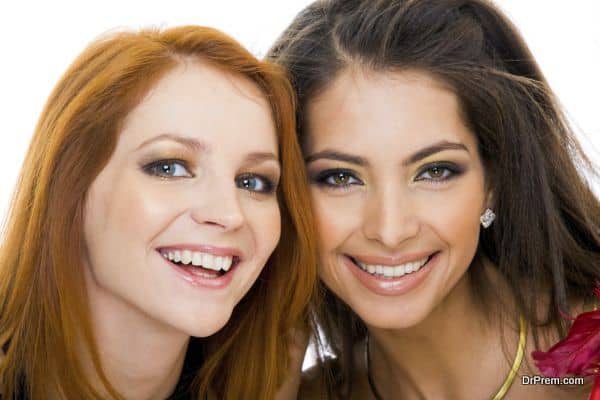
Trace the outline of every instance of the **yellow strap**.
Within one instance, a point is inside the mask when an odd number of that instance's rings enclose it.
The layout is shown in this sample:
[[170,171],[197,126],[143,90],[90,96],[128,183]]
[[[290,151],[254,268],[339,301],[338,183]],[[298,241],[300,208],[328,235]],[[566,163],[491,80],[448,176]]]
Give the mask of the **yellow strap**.
[[525,318],[521,315],[519,319],[519,341],[517,350],[513,364],[510,371],[501,387],[492,400],[502,400],[512,385],[520,367],[524,356],[527,336],[527,324]]

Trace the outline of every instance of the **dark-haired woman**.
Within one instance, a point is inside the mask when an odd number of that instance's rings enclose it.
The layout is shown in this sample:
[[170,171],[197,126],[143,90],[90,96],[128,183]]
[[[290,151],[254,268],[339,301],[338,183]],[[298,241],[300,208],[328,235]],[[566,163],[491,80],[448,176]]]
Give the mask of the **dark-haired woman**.
[[533,349],[545,349],[565,334],[569,322],[562,316],[593,308],[592,288],[600,276],[600,203],[580,173],[594,171],[556,103],[555,96],[515,27],[490,2],[479,0],[362,1],[336,0],[315,2],[300,13],[270,51],[270,57],[288,68],[299,99],[299,128],[319,229],[319,267],[325,296],[317,315],[317,336],[322,355],[320,365],[305,377],[300,398],[390,399],[585,399],[590,386],[524,385],[530,375],[539,375],[529,355]]

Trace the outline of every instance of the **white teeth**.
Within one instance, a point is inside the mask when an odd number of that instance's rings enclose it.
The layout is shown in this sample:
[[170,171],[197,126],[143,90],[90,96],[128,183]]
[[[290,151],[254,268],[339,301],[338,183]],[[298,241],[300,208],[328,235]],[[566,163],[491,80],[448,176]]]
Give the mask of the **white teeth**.
[[203,264],[202,261],[202,254],[197,252],[193,252],[195,253],[192,253],[192,265],[196,266],[200,266]]
[[212,269],[208,267],[210,259],[211,259],[212,255],[204,253],[196,253],[199,255],[200,261],[198,265],[208,269]]
[[409,273],[416,272],[428,261],[428,256],[418,261],[393,266],[383,265],[379,265],[367,264],[357,260],[356,259],[356,263],[365,271],[373,275],[381,275],[387,277],[399,277]]
[[187,250],[180,251],[176,249],[175,251],[161,252],[162,256],[174,262],[180,262],[183,264],[191,264],[195,266],[200,266],[206,269],[217,271],[223,270],[228,271],[231,267],[233,260],[233,256],[216,256],[212,254]]
[[214,263],[215,267],[219,270],[222,269],[223,261],[224,261],[224,257],[214,257]]
[[233,260],[232,257],[223,257],[223,261],[222,268],[224,271],[228,271],[230,268]]
[[406,272],[405,267],[401,266],[394,268],[394,276],[403,276]]
[[189,250],[183,250],[181,257],[181,263],[186,264],[190,264],[192,260],[192,252]]
[[216,260],[214,259],[219,258],[209,254],[203,254],[202,257],[202,266],[205,268],[213,270],[220,270],[220,269],[216,264]]

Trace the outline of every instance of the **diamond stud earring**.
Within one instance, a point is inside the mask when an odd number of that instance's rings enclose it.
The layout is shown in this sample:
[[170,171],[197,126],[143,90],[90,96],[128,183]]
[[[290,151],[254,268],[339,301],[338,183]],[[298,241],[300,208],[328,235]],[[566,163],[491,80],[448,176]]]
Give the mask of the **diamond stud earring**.
[[487,228],[491,225],[494,220],[496,216],[495,214],[491,209],[487,208],[484,213],[480,216],[480,221],[483,228]]

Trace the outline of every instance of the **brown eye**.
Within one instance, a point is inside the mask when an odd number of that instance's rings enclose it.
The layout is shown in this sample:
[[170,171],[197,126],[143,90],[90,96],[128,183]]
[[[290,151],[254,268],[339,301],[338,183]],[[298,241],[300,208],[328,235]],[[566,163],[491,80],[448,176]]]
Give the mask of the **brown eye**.
[[344,185],[348,184],[349,180],[350,180],[350,176],[345,173],[341,172],[340,172],[331,177],[335,185]]
[[429,174],[431,178],[436,179],[442,178],[444,174],[444,168],[436,167],[431,167],[433,168],[429,169]]
[[329,169],[321,172],[314,177],[311,178],[313,182],[319,185],[335,189],[342,188],[348,188],[355,185],[363,185],[363,182],[358,178],[354,172],[347,170],[333,169]]
[[448,163],[444,163],[442,164],[435,164],[427,166],[419,173],[415,179],[417,181],[443,182],[456,177],[462,174],[462,168]]
[[358,174],[354,171],[347,169],[339,169],[327,169],[315,174],[311,174],[310,179],[313,184],[333,190],[344,190],[352,188],[354,186],[363,186],[364,182],[360,180]]

